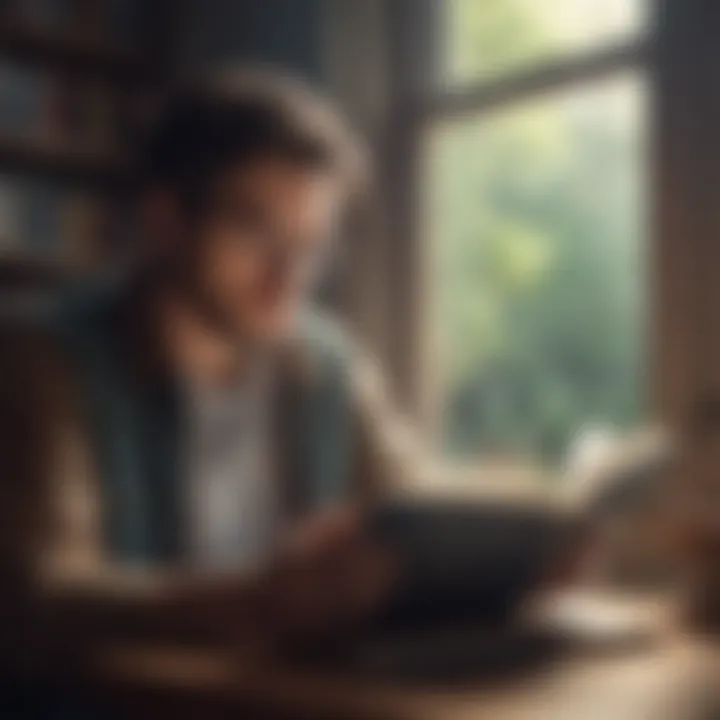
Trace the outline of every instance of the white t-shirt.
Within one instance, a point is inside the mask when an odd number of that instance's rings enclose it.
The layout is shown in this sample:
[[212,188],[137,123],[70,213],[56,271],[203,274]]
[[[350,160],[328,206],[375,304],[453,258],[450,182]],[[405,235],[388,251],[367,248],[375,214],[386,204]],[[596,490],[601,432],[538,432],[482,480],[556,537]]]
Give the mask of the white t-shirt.
[[266,560],[272,551],[278,528],[278,498],[270,467],[272,435],[271,424],[271,372],[263,371],[246,375],[241,382],[221,387],[186,387],[185,427],[186,431],[185,462],[186,474],[186,530],[191,564],[199,569],[251,569]]

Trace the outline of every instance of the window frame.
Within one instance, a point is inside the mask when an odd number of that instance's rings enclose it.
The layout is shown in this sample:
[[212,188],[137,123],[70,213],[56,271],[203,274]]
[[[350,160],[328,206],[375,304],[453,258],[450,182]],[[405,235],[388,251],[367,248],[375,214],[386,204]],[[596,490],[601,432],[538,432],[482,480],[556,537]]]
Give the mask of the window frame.
[[[423,147],[430,128],[438,123],[467,116],[477,118],[546,94],[584,86],[627,71],[642,71],[653,85],[656,69],[656,32],[654,26],[635,37],[621,42],[609,43],[585,52],[569,52],[518,70],[511,70],[496,78],[465,82],[451,86],[441,82],[442,3],[431,0],[396,0],[391,18],[394,109],[392,120],[393,152],[389,159],[390,185],[401,189],[393,195],[394,215],[391,302],[393,309],[390,361],[392,373],[401,403],[428,439],[434,443],[439,435],[441,390],[434,353],[434,331],[429,319],[434,295],[430,253],[431,241],[426,235],[422,218],[425,175],[423,164]],[[655,336],[655,309],[652,301],[649,305],[650,335]],[[652,4],[651,26],[655,20],[658,2]]]

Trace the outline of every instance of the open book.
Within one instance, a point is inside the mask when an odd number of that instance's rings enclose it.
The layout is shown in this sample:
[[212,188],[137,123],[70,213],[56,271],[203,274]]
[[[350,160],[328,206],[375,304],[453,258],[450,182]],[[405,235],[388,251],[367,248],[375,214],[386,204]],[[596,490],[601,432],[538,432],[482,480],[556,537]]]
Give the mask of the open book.
[[560,491],[562,498],[574,513],[587,516],[589,520],[598,519],[651,502],[660,492],[677,457],[676,446],[668,432],[656,427],[650,427],[609,440],[600,447],[582,449],[569,459]]
[[628,435],[597,455],[591,463],[575,463],[568,467],[565,480],[546,493],[550,501],[540,502],[515,496],[503,499],[494,494],[490,497],[401,499],[378,508],[371,522],[371,529],[375,537],[396,555],[403,579],[391,614],[393,622],[425,622],[443,617],[449,619],[503,614],[511,609],[571,550],[578,545],[592,528],[615,514],[647,501],[660,489],[675,456],[673,444],[665,433],[652,429]]

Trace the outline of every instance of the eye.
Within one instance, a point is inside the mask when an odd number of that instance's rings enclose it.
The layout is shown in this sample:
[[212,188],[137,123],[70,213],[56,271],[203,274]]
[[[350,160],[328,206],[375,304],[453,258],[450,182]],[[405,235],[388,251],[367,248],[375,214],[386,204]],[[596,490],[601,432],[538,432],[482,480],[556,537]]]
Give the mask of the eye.
[[220,209],[219,216],[221,222],[235,233],[244,235],[244,240],[249,240],[265,234],[267,224],[264,215],[259,208],[250,204],[235,204],[229,204]]

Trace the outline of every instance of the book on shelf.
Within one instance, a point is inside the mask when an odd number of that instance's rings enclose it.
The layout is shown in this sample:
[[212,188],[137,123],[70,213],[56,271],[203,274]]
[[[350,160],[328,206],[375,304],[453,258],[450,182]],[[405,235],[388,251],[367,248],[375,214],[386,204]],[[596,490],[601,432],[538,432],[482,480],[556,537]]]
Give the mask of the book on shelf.
[[72,18],[72,0],[15,0],[5,1],[3,9],[4,13],[9,19],[22,26],[44,30],[61,31],[65,32],[69,29]]
[[103,199],[79,192],[68,195],[62,210],[61,229],[62,259],[69,265],[78,269],[91,269],[100,265],[105,260],[107,245],[106,239],[110,214],[109,203]]
[[0,131],[11,135],[30,136],[42,134],[48,90],[47,79],[42,72],[28,66],[5,60],[0,60]]
[[5,255],[17,249],[18,242],[21,235],[21,195],[17,186],[10,178],[0,177],[0,252]]
[[41,181],[29,180],[24,185],[23,219],[22,228],[22,242],[30,255],[42,257],[50,257],[56,255],[58,243],[58,220],[62,199],[62,189]]
[[117,135],[113,110],[113,90],[98,80],[56,75],[50,84],[51,88],[46,106],[46,134],[57,144],[64,144],[82,150],[110,153],[116,145]]
[[118,43],[128,47],[132,46],[142,26],[141,15],[145,3],[141,0],[0,0],[0,17],[21,28],[59,34],[67,37],[84,38],[95,41],[99,39],[112,43]]
[[119,104],[113,87],[94,78],[77,77],[64,72],[37,70],[19,63],[0,60],[0,133],[8,137],[20,137],[50,144],[54,148],[112,154],[117,147],[121,134],[119,126],[121,119],[115,111]]
[[113,204],[110,199],[94,192],[78,189],[69,189],[59,184],[0,175],[0,253],[57,262],[76,269],[91,269],[103,262],[109,250],[113,216],[112,210]]
[[110,152],[118,146],[118,131],[116,127],[115,101],[113,89],[105,84],[94,81],[90,81],[83,86],[81,104],[85,130],[85,145],[90,149],[100,152]]

